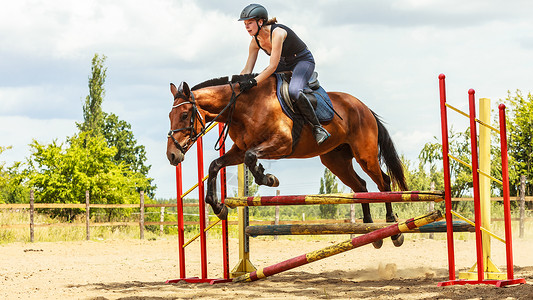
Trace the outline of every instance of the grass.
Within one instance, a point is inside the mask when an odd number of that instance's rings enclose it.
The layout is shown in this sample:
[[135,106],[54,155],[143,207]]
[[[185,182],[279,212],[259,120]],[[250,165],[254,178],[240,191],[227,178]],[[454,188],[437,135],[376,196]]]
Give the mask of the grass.
[[[22,209],[0,211],[0,225],[27,224],[27,227],[13,228],[0,228],[0,243],[25,242],[30,242],[29,218],[30,218],[28,210]],[[84,216],[82,214],[72,222],[79,226],[57,227],[50,226],[34,228],[34,241],[39,242],[77,241],[86,239],[86,233]],[[140,239],[139,226],[90,226],[90,240],[127,239]],[[393,204],[394,210],[400,219],[406,219],[424,214],[428,211],[428,203],[412,203],[408,204]],[[177,226],[165,226],[163,235],[159,235],[159,226],[147,226],[144,232],[145,238],[149,240],[164,238],[173,239],[177,237]],[[279,236],[278,239],[299,240],[332,240],[347,239],[350,235],[337,235],[309,236],[301,235],[299,236]],[[59,218],[52,218],[42,213],[34,213],[34,224],[46,224],[67,223]],[[372,215],[375,221],[385,219],[385,206],[381,204],[370,205]],[[274,214],[266,211],[263,215],[254,213],[257,208],[251,208],[250,220],[274,221]],[[493,201],[491,210],[493,218],[501,218],[503,214],[502,205]],[[504,238],[504,226],[502,221],[492,223],[491,231]],[[199,225],[185,227],[185,241],[196,235],[199,230]],[[306,213],[306,220],[311,221],[317,218],[317,213],[311,209],[318,209],[318,205],[313,208],[302,207]],[[473,220],[471,203],[467,203],[464,207],[460,208],[459,213]],[[221,226],[216,225],[209,232],[209,237],[217,239],[222,238]],[[525,238],[533,238],[533,222],[525,222]],[[454,237],[458,240],[467,240],[476,238],[473,233],[456,233]],[[406,234],[406,240],[429,238],[429,233]],[[339,208],[339,219],[349,219],[349,205]],[[238,231],[237,226],[229,226],[229,238],[238,238]],[[519,222],[514,221],[512,230],[516,239],[519,232]],[[441,240],[446,239],[446,233],[434,233],[434,239]],[[301,217],[301,213],[291,211],[290,220],[295,220]],[[356,204],[356,218],[362,218],[361,206]],[[128,220],[121,217],[121,221],[136,222],[137,216],[131,215]],[[237,220],[236,210],[231,210],[229,220]],[[436,203],[435,208],[444,211],[443,203]],[[166,221],[175,220],[175,215],[166,217]],[[159,220],[159,215],[154,214],[151,221]],[[286,220],[284,212],[281,207],[281,219]],[[192,220],[195,218],[187,215],[185,220]],[[211,217],[210,222],[216,221],[217,217]],[[513,219],[517,217],[518,212],[513,213]],[[264,239],[273,239],[273,237],[260,237]],[[526,217],[531,217],[530,211]]]

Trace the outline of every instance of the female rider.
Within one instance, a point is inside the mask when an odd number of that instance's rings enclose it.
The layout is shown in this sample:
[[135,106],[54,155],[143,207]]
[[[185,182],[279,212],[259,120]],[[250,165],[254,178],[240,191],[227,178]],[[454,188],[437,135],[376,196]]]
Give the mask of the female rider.
[[239,21],[243,21],[247,31],[252,38],[249,47],[249,54],[245,67],[240,74],[249,74],[253,71],[258,55],[259,49],[262,49],[266,54],[270,56],[270,62],[267,68],[255,77],[245,81],[240,82],[240,91],[244,92],[252,88],[270,76],[275,72],[292,71],[292,77],[289,86],[289,94],[305,118],[313,127],[313,133],[318,145],[322,144],[330,135],[321,125],[318,120],[310,102],[303,91],[314,70],[315,66],[314,58],[304,42],[288,27],[281,24],[277,24],[276,18],[268,20],[268,14],[266,9],[262,5],[256,4],[251,4],[244,8],[241,13]]

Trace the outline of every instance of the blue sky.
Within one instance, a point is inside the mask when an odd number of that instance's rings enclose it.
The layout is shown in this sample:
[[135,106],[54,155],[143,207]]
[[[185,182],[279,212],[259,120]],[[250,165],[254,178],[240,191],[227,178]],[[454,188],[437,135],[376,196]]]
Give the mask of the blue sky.
[[[28,145],[34,138],[44,144],[56,139],[62,141],[76,132],[75,122],[82,121],[82,104],[87,94],[91,60],[95,53],[106,55],[107,77],[103,111],[114,113],[131,124],[138,142],[146,147],[150,173],[158,187],[156,194],[161,199],[175,196],[174,173],[165,156],[166,137],[169,127],[168,114],[172,99],[167,85],[184,81],[193,85],[206,79],[240,73],[246,60],[249,37],[241,22],[236,21],[242,8],[250,3],[242,1],[174,1],[166,0],[144,1],[65,1],[5,1],[0,12],[0,145],[14,147],[1,155],[0,162],[23,161],[30,154]],[[420,1],[322,1],[261,1],[278,21],[291,27],[306,43],[314,55],[321,84],[326,90],[348,92],[359,98],[384,119],[399,152],[414,161],[423,144],[440,136],[440,121],[438,105],[438,74],[446,73],[449,101],[457,107],[467,108],[467,90],[474,87],[477,97],[491,98],[494,106],[511,91],[519,89],[526,93],[531,91],[531,72],[533,68],[533,1]],[[324,168],[318,158],[301,160],[263,161],[267,171],[276,175],[281,181],[281,194],[317,193]],[[195,151],[186,156],[184,167],[189,173],[185,186],[192,185],[196,176]],[[215,137],[205,139],[206,167],[216,154],[213,148]],[[268,63],[266,55],[260,55],[255,71],[261,71]],[[235,188],[235,168],[229,168],[231,194]],[[453,117],[456,129],[463,130],[466,121]],[[262,187],[261,194],[274,195],[276,189]],[[377,189],[369,184],[370,191]]]

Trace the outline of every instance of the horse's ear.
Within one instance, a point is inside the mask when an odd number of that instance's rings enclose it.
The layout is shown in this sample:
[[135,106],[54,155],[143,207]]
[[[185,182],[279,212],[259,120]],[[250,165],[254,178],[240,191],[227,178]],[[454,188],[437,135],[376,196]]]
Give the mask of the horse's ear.
[[177,93],[178,93],[178,89],[176,87],[173,83],[170,83],[170,90],[174,98],[175,98]]
[[185,97],[187,100],[190,96],[190,89],[187,83],[182,81],[178,89],[178,92],[185,96]]

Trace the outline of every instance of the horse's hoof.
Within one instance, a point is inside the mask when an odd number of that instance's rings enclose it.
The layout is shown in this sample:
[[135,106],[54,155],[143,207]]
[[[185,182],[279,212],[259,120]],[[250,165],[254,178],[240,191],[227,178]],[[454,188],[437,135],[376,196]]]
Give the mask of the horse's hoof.
[[391,223],[397,223],[399,220],[398,215],[396,213],[392,213],[394,214],[390,216],[386,216],[386,222]]
[[381,248],[383,244],[383,240],[379,240],[372,242],[372,244],[375,249],[379,249]]
[[279,181],[274,175],[270,174],[266,174],[267,182],[267,186],[274,187],[278,187],[279,185]]
[[391,238],[394,245],[394,246],[399,247],[402,245],[403,245],[404,239],[403,233],[402,235],[400,232],[400,234],[392,236]]
[[221,208],[219,213],[216,213],[217,217],[221,220],[227,220],[228,213],[228,209],[226,205],[222,204],[222,208]]

